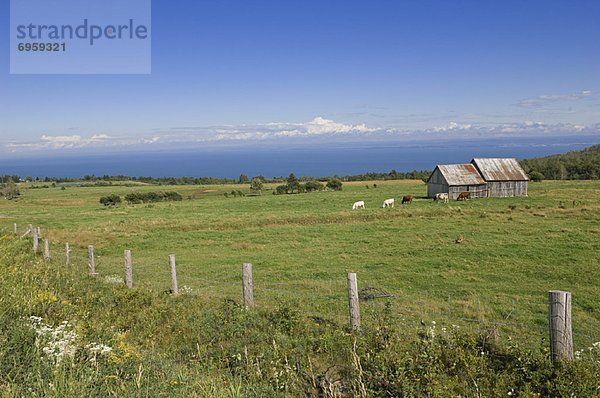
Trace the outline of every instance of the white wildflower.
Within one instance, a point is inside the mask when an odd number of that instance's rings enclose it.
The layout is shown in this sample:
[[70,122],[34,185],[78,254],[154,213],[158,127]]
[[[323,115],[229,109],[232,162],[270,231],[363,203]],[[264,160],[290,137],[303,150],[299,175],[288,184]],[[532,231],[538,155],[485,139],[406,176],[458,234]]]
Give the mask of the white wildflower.
[[180,294],[191,294],[193,293],[193,289],[192,288],[185,285],[178,289]]
[[124,279],[121,277],[117,275],[108,275],[103,278],[103,282],[109,284],[122,284],[124,283]]
[[112,348],[103,344],[93,342],[85,346],[90,351],[90,353],[93,354],[89,361],[94,363],[98,362],[97,361],[98,356],[105,356],[112,352]]
[[56,364],[60,363],[64,357],[73,358],[76,351],[76,343],[79,337],[76,333],[71,330],[73,326],[67,321],[63,321],[59,326],[54,327],[42,322],[42,318],[34,316],[29,317],[31,327],[36,331],[36,339],[35,343],[36,347],[41,347],[42,352],[46,358]]

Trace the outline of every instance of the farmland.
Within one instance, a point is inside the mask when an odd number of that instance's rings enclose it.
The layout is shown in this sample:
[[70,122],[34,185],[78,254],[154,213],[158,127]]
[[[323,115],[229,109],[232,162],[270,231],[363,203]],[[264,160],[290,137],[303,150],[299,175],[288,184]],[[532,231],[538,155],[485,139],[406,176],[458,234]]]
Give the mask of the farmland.
[[[162,290],[169,288],[167,255],[176,254],[180,284],[189,287],[206,300],[219,302],[226,298],[239,299],[241,262],[253,262],[258,303],[269,306],[280,300],[291,300],[303,310],[325,316],[345,316],[345,272],[358,272],[360,285],[376,287],[395,295],[398,308],[415,319],[503,317],[516,305],[518,321],[545,325],[545,292],[551,288],[573,291],[582,326],[600,322],[599,308],[593,308],[600,281],[600,184],[596,182],[547,182],[531,185],[530,197],[478,200],[437,204],[427,199],[416,199],[414,203],[389,209],[380,208],[384,199],[409,194],[423,196],[425,188],[419,181],[346,184],[344,191],[278,196],[266,191],[259,197],[224,198],[223,194],[241,186],[169,187],[187,199],[181,202],[103,207],[98,202],[99,197],[109,193],[121,194],[158,190],[156,186],[75,187],[65,189],[24,189],[19,201],[0,201],[3,226],[9,229],[14,221],[23,228],[30,223],[40,226],[52,243],[55,264],[64,263],[64,242],[70,242],[77,272],[85,272],[87,265],[87,245],[94,244],[96,251],[98,272],[102,275],[121,275],[123,249],[133,250],[135,284]],[[352,212],[350,204],[359,199],[367,203],[367,209]]]
[[[357,272],[359,287],[373,287],[394,297],[361,302],[362,322],[365,327],[376,325],[385,311],[394,314],[391,326],[415,331],[422,324],[458,325],[469,330],[496,325],[499,335],[510,335],[529,347],[536,347],[547,334],[547,290],[560,289],[573,292],[573,322],[575,350],[583,349],[600,340],[600,307],[597,301],[600,281],[600,183],[594,181],[572,181],[531,183],[529,198],[481,199],[443,204],[424,199],[425,185],[419,181],[375,181],[344,184],[344,190],[290,195],[272,195],[269,185],[260,197],[225,197],[223,193],[243,188],[239,185],[171,186],[122,185],[32,189],[23,184],[18,200],[0,200],[0,228],[11,234],[13,223],[17,223],[22,234],[27,224],[39,225],[51,244],[52,262],[49,268],[64,269],[64,242],[71,243],[72,272],[101,287],[105,279],[123,275],[123,249],[132,250],[135,288],[159,294],[169,289],[168,254],[176,254],[179,284],[205,308],[219,308],[225,300],[241,301],[241,263],[253,263],[256,307],[269,311],[290,307],[304,319],[317,319],[339,325],[347,324],[346,272]],[[104,207],[98,203],[101,196],[160,190],[178,191],[184,201]],[[98,277],[87,279],[87,246],[94,244]],[[416,196],[412,204],[400,205],[398,199],[407,194]],[[396,198],[395,209],[380,208],[386,198]],[[353,201],[364,200],[367,209],[351,211]]]

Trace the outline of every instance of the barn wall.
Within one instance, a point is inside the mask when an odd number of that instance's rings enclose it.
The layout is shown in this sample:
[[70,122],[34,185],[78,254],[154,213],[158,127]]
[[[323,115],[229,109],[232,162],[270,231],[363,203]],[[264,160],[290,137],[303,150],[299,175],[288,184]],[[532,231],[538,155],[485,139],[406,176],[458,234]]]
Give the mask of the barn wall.
[[487,190],[486,185],[462,185],[460,186],[450,186],[448,191],[450,200],[456,200],[461,192],[470,192],[470,198],[485,198],[488,194]]
[[449,188],[447,184],[436,184],[429,182],[427,185],[427,196],[430,198],[434,198],[437,193],[444,193],[449,192]]
[[487,183],[490,197],[508,197],[523,196],[527,196],[527,181],[491,181]]
[[441,172],[436,168],[432,174],[427,184],[427,196],[432,199],[438,193],[443,193],[448,192],[448,185]]

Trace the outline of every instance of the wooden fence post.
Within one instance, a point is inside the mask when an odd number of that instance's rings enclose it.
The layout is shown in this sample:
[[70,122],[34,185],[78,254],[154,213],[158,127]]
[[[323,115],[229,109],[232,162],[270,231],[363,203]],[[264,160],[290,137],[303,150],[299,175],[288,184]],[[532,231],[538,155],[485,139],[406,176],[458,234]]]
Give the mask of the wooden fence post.
[[552,361],[567,360],[569,361],[574,359],[573,350],[571,312],[571,293],[564,291],[548,291],[550,345]]
[[125,250],[124,253],[124,257],[125,279],[125,283],[127,287],[131,289],[133,286],[132,260],[131,252],[130,250]]
[[37,228],[33,228],[32,233],[33,231],[33,249],[34,253],[37,253],[39,249],[39,240],[40,236],[38,234],[38,230]]
[[171,277],[171,292],[174,296],[178,295],[178,286],[176,270],[176,262],[175,255],[169,255],[169,261]]
[[252,308],[255,306],[253,292],[252,267],[252,263],[243,263],[242,271],[243,287],[243,304],[245,308]]
[[350,320],[350,324],[352,329],[360,329],[360,317],[359,300],[356,273],[349,273],[347,278],[348,282],[348,296],[349,304]]
[[21,237],[22,238],[26,237],[28,234],[33,233],[33,228],[31,224],[30,225],[29,223],[28,228],[26,231]]
[[97,275],[96,270],[95,260],[94,253],[94,246],[89,244],[88,249],[88,267],[89,275],[93,276]]
[[68,242],[66,242],[66,264],[67,270],[70,270],[70,254],[71,250]]
[[18,235],[17,230],[17,223],[14,223],[13,226],[13,233],[16,237]]
[[51,258],[50,252],[49,241],[50,240],[46,239],[44,241],[44,258],[46,262],[50,262]]

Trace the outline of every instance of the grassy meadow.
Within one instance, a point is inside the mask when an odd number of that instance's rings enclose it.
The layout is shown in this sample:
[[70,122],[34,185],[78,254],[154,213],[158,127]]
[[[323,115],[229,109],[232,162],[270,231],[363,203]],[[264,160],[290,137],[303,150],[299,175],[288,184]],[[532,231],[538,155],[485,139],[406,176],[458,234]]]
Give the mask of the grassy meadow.
[[[598,396],[600,392],[600,307],[597,300],[600,284],[600,183],[588,181],[531,183],[529,198],[481,199],[443,204],[424,199],[425,185],[419,181],[374,181],[344,184],[344,190],[290,195],[272,195],[271,186],[258,197],[225,197],[224,193],[245,188],[241,186],[149,186],[131,183],[59,188],[22,186],[18,200],[0,200],[0,366],[1,397],[285,397],[341,397]],[[551,365],[547,340],[547,290],[562,289],[573,292],[573,322],[577,361]],[[359,288],[372,287],[393,296],[361,301],[362,330],[352,332],[348,327],[346,272],[357,272]],[[178,202],[103,207],[98,201],[103,195],[174,189],[185,199]],[[12,223],[18,223],[20,236],[28,224],[39,225],[51,244],[52,261],[48,264],[31,250],[31,239],[12,236]],[[252,262],[257,309],[245,310],[241,304],[241,263]],[[180,297],[169,296],[168,254],[176,254]],[[124,249],[133,251],[134,290],[122,286]],[[87,276],[87,245],[95,245],[97,277]],[[72,269],[66,270],[64,242],[70,242]],[[382,200],[394,197],[397,203],[394,209],[381,209]],[[351,204],[358,200],[366,201],[366,209],[352,211]],[[400,205],[402,195],[414,194],[413,204]]]
[[[32,189],[22,186],[20,199],[0,202],[0,224],[9,231],[15,221],[22,232],[28,223],[41,226],[43,235],[51,240],[52,263],[59,268],[64,262],[64,242],[70,242],[75,270],[85,274],[87,267],[87,245],[94,244],[99,277],[123,274],[123,249],[133,251],[134,284],[162,292],[169,288],[168,254],[176,254],[179,285],[188,287],[206,302],[220,303],[226,298],[240,300],[241,263],[252,262],[257,306],[273,307],[281,303],[292,304],[303,313],[343,322],[347,317],[346,272],[358,273],[359,287],[375,287],[395,296],[390,299],[373,300],[362,304],[363,324],[387,302],[410,323],[433,320],[457,323],[476,320],[507,323],[522,334],[538,338],[546,333],[547,318],[546,291],[556,289],[572,291],[576,348],[599,340],[600,308],[597,299],[600,288],[600,183],[596,181],[574,181],[530,183],[530,197],[474,200],[444,204],[425,199],[426,185],[419,181],[374,181],[344,184],[344,190],[290,195],[273,195],[269,187],[259,197],[224,197],[224,193],[247,186],[125,186],[48,188]],[[102,195],[174,189],[185,198],[178,202],[103,207],[98,201]],[[386,198],[397,198],[394,209],[380,208]],[[367,209],[351,211],[353,201],[365,200]],[[416,197],[412,204],[400,205],[401,196],[410,194]]]

